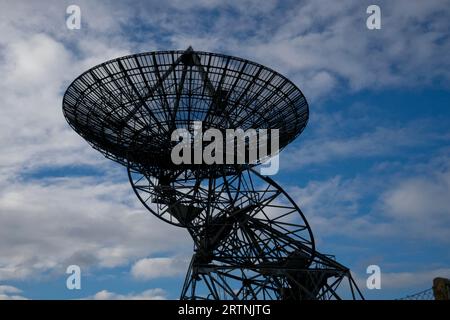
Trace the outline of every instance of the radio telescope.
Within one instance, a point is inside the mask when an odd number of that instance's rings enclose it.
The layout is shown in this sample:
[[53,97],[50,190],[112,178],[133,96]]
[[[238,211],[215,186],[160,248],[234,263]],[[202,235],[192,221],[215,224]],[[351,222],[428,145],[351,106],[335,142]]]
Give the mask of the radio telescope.
[[[194,241],[194,251],[181,293],[180,299],[224,299],[247,300],[261,299],[298,300],[356,299],[363,298],[348,269],[331,256],[322,254],[316,250],[312,231],[303,213],[290,196],[272,179],[261,174],[255,169],[261,161],[236,164],[174,164],[171,158],[171,151],[175,143],[170,137],[175,129],[195,130],[193,121],[201,121],[204,130],[215,128],[224,132],[228,129],[279,129],[279,151],[270,150],[270,156],[280,151],[299,135],[307,124],[309,112],[307,101],[301,91],[288,79],[275,71],[254,62],[226,55],[195,51],[190,46],[187,50],[149,52],[121,57],[98,65],[83,73],[70,84],[63,97],[63,113],[70,126],[92,146],[106,157],[125,166],[133,190],[146,209],[165,222],[187,229]],[[253,147],[246,141],[246,151]]]

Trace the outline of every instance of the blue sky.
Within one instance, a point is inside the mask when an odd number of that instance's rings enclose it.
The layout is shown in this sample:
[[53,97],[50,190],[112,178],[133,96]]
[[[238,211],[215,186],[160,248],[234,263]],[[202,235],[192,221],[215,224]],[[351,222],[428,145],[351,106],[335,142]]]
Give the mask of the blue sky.
[[[310,104],[310,120],[303,134],[281,153],[279,173],[273,178],[285,188],[300,206],[311,223],[319,251],[336,255],[337,259],[352,269],[368,299],[398,298],[430,287],[434,276],[450,277],[450,75],[450,19],[450,1],[377,1],[382,13],[382,29],[368,31],[366,24],[368,1],[224,1],[208,0],[155,2],[151,1],[120,2],[106,1],[4,1],[0,2],[0,109],[0,298],[178,298],[193,245],[185,231],[164,223],[147,213],[132,192],[123,167],[103,158],[69,128],[61,112],[61,97],[70,82],[87,68],[109,59],[135,52],[188,48],[231,54],[264,64],[286,75],[302,89]],[[365,289],[365,270],[370,263],[380,265],[382,273],[382,290]],[[65,269],[72,263],[82,267],[82,290],[67,290]],[[70,4],[80,5],[82,26],[80,30],[67,30],[65,9]]]

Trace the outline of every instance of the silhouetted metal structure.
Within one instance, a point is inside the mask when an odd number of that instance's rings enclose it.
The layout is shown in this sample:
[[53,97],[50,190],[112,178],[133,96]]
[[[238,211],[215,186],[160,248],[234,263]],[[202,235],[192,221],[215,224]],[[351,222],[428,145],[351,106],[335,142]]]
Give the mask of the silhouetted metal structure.
[[[302,92],[288,79],[267,67],[239,58],[211,53],[194,51],[191,47],[184,51],[170,51],[150,52],[122,57],[96,66],[79,76],[68,88],[63,98],[63,113],[72,128],[107,157],[127,167],[130,182],[137,196],[147,209],[162,220],[187,229],[193,238],[195,249],[181,294],[181,299],[338,299],[342,297],[338,287],[345,280],[349,286],[345,298],[363,298],[347,269],[332,258],[316,251],[312,232],[301,210],[283,189],[270,178],[261,175],[254,168],[260,161],[241,164],[174,164],[171,159],[171,151],[176,142],[171,141],[171,133],[180,127],[194,133],[193,121],[202,121],[203,129],[215,128],[224,132],[228,129],[279,129],[279,151],[297,137],[305,128],[308,118],[308,104]],[[253,147],[246,140],[246,151]],[[274,155],[277,150],[270,150],[269,154]]]
[[402,298],[398,299],[399,300],[435,300],[434,294],[433,292],[433,288],[430,288],[416,293],[414,294],[408,295]]

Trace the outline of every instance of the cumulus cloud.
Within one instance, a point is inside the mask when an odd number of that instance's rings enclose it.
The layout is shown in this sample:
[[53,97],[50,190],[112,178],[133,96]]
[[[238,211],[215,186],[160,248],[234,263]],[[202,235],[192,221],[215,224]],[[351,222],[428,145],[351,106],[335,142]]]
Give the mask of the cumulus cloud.
[[[184,231],[165,224],[146,212],[132,193],[126,178],[126,172],[112,165],[71,130],[65,121],[61,111],[62,95],[69,82],[89,67],[102,61],[129,53],[130,46],[126,36],[115,34],[121,23],[130,17],[127,10],[113,10],[108,4],[81,2],[84,29],[78,33],[66,29],[64,19],[66,5],[57,1],[49,1],[46,6],[42,3],[16,2],[1,7],[0,14],[0,24],[4,33],[0,40],[0,83],[2,116],[0,120],[0,144],[2,148],[0,155],[0,279],[5,280],[13,279],[38,278],[43,274],[63,274],[68,264],[78,264],[85,270],[94,267],[115,267],[160,250],[171,251],[183,250],[188,242]],[[59,169],[69,173],[75,165],[81,168],[81,176],[66,178],[45,177],[47,169]],[[83,168],[97,168],[97,175],[83,177]],[[173,238],[161,242],[170,228]]]
[[437,239],[444,243],[448,243],[450,231],[450,157],[443,156],[432,160],[428,163],[419,167],[416,173],[411,176],[401,177],[384,192],[381,196],[381,207],[386,216],[396,223],[400,224],[412,234],[417,237]]
[[[366,8],[370,3],[358,1],[306,1],[271,2],[266,6],[261,6],[253,10],[241,10],[244,6],[252,7],[251,2],[227,3],[230,10],[222,12],[217,19],[198,24],[195,32],[185,32],[174,23],[167,27],[169,31],[177,31],[172,37],[172,42],[181,49],[190,43],[231,53],[239,52],[241,56],[250,58],[281,71],[296,81],[310,99],[336,94],[340,87],[356,91],[369,88],[413,87],[419,85],[429,85],[438,80],[446,87],[450,79],[449,64],[445,57],[445,52],[449,51],[449,42],[444,40],[448,35],[448,1],[435,0],[427,2],[394,1],[383,1],[379,4],[382,9],[382,30],[373,31],[366,29]],[[173,6],[173,17],[185,16],[184,23],[188,24],[196,19]],[[196,4],[207,13],[215,14],[211,8]]]
[[132,276],[136,279],[143,280],[148,280],[156,278],[179,276],[185,274],[187,270],[190,261],[186,258],[174,257],[158,257],[156,258],[148,258],[142,259],[138,261],[132,266],[131,271]]
[[104,290],[98,292],[92,296],[86,299],[99,300],[167,300],[167,294],[165,290],[158,288],[154,289],[149,289],[139,293],[120,294]]
[[411,177],[400,182],[385,193],[383,198],[386,210],[392,216],[402,218],[425,216],[430,219],[435,219],[440,221],[450,218],[450,170],[432,172],[427,175]]
[[305,187],[291,186],[287,188],[289,192],[304,211],[315,233],[324,237],[339,236],[357,240],[370,239],[409,239],[417,241],[428,240],[438,240],[438,243],[448,243],[450,231],[450,203],[448,197],[450,193],[450,156],[437,156],[426,162],[407,165],[395,175],[391,176],[377,172],[375,176],[368,175],[363,177],[347,178],[336,176],[329,179],[308,182]]
[[366,296],[370,298],[375,299],[381,295],[388,293],[390,295],[398,299],[414,294],[418,291],[426,290],[432,287],[434,278],[439,277],[450,278],[450,268],[436,268],[425,270],[417,270],[415,271],[411,270],[396,272],[387,272],[382,266],[381,271],[381,290],[367,290],[366,287],[367,276],[353,274],[353,276],[360,289],[362,289]]
[[[280,158],[282,169],[293,170],[312,165],[330,164],[334,161],[340,161],[350,159],[372,158],[377,156],[398,155],[407,150],[426,146],[436,142],[450,141],[450,136],[447,132],[443,133],[436,130],[436,122],[427,120],[406,122],[401,125],[394,125],[378,126],[376,118],[369,122],[365,122],[367,128],[354,132],[356,125],[348,123],[363,120],[359,119],[342,120],[341,116],[337,116],[339,120],[324,119],[324,115],[318,117],[317,122],[324,121],[318,128],[314,128],[316,132],[311,138],[301,142],[298,146],[294,146],[281,153]],[[338,125],[338,121],[343,122]]]
[[19,289],[15,287],[6,285],[0,285],[0,300],[26,300],[26,298],[20,295],[19,295],[22,291]]
[[[334,2],[330,1],[291,2],[261,1],[218,2],[200,0],[181,5],[179,0],[174,0],[163,4],[159,1],[138,1],[132,7],[126,2],[105,2],[77,1],[82,10],[82,30],[68,31],[64,19],[66,4],[57,0],[44,2],[12,2],[0,5],[0,26],[2,33],[0,40],[0,104],[2,112],[0,125],[0,279],[24,279],[47,273],[63,273],[67,264],[80,264],[82,268],[101,267],[109,268],[128,264],[141,258],[165,252],[174,255],[191,251],[189,238],[185,231],[168,225],[147,214],[131,193],[125,177],[115,174],[118,169],[105,160],[67,126],[61,112],[62,94],[71,80],[91,66],[106,60],[132,52],[174,48],[181,49],[191,44],[198,50],[209,50],[232,54],[260,62],[276,69],[292,78],[310,99],[325,97],[343,87],[355,91],[370,88],[421,86],[436,81],[448,86],[449,74],[446,53],[450,51],[448,38],[448,1],[423,1],[412,4],[408,1],[382,2],[383,28],[380,32],[370,32],[365,27],[366,7],[359,1]],[[316,214],[312,219],[316,225],[350,234],[355,230],[373,230],[377,235],[392,229],[380,223],[374,225],[368,216],[357,217],[360,182],[337,177],[323,184],[314,182],[298,192]],[[340,137],[326,141],[319,138],[313,142],[326,147],[321,149],[310,143],[298,158],[302,166],[318,161],[326,162],[334,158],[346,158],[356,150],[368,154],[381,154],[388,149],[411,145],[417,128],[380,127],[352,138]],[[441,203],[438,215],[447,204],[439,192],[431,192],[433,183],[445,184],[445,176],[440,175],[430,178],[424,176],[395,184],[397,189],[383,198],[390,220],[412,209],[401,203],[409,193],[426,187],[431,189],[413,200],[424,208],[435,200]],[[182,261],[177,258],[150,258],[139,260],[133,265],[131,273],[137,280],[181,274]],[[47,168],[61,168],[68,171],[74,166],[94,167],[100,171],[99,176],[64,178],[25,178],[28,173],[38,173]],[[104,290],[93,296],[99,298],[166,297],[165,292],[153,289],[135,294],[118,294]],[[338,207],[356,217],[330,217],[324,208],[331,208],[339,198]],[[20,297],[18,289],[3,286],[0,296]],[[393,139],[391,146],[384,145],[385,139]]]
[[[44,272],[64,273],[67,266],[71,264],[79,264],[82,268],[99,267],[113,267],[126,264],[131,260],[160,251],[181,251],[191,247],[187,234],[183,229],[174,227],[161,221],[144,210],[132,193],[127,183],[100,182],[96,179],[82,178],[61,178],[8,185],[2,184],[0,195],[0,233],[2,237],[0,244],[0,279],[23,279],[32,274],[37,277]],[[167,238],[169,232],[171,237]]]
[[393,226],[379,215],[375,215],[365,211],[362,205],[368,194],[378,192],[377,188],[373,185],[371,181],[365,181],[359,178],[345,178],[336,176],[325,180],[309,181],[304,187],[292,186],[287,186],[286,189],[305,214],[317,241],[322,242],[333,237],[348,238],[355,240],[370,239],[388,235],[393,236]]
[[290,193],[297,198],[305,209],[315,215],[325,217],[336,214],[336,210],[342,215],[354,214],[358,212],[358,202],[363,196],[362,191],[360,187],[363,182],[356,180],[344,179],[340,176],[336,176],[324,181],[311,181],[303,188],[292,186],[290,189]]
[[439,269],[427,270],[423,271],[411,272],[392,272],[382,273],[382,284],[385,288],[389,289],[394,288],[408,288],[417,287],[428,288],[432,286],[432,282],[434,278],[439,277],[450,278],[450,268],[441,268]]

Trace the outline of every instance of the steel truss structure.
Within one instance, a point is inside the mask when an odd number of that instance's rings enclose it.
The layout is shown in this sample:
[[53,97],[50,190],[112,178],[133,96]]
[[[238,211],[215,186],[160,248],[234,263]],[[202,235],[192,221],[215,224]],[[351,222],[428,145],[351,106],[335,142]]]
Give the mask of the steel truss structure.
[[[308,118],[308,105],[302,92],[288,79],[267,67],[239,58],[211,53],[194,51],[191,47],[184,51],[165,51],[144,53],[118,58],[93,67],[74,80],[65,93],[63,101],[63,113],[72,128],[105,156],[127,167],[129,180],[135,193],[144,206],[153,214],[164,221],[188,230],[194,242],[194,252],[181,294],[181,299],[267,299],[298,300],[363,298],[348,269],[329,256],[317,252],[312,231],[303,213],[290,196],[273,180],[258,173],[254,167],[259,163],[209,165],[203,164],[187,164],[175,165],[171,160],[170,154],[175,142],[171,141],[171,133],[181,127],[193,133],[192,121],[202,121],[203,129],[279,129],[280,150],[297,137],[305,128]],[[252,147],[246,140],[246,150]],[[273,156],[279,150],[269,150]],[[348,289],[343,290],[344,281]]]

